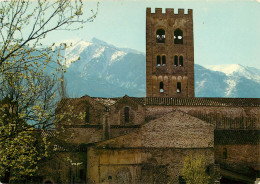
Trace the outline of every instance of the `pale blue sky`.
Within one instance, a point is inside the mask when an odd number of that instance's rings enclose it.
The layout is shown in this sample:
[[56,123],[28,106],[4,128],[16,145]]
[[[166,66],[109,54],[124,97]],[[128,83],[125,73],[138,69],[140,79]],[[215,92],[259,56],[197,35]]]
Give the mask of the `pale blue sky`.
[[[260,68],[260,2],[256,0],[233,1],[213,0],[192,0],[177,1],[171,0],[166,1],[160,0],[100,0],[97,18],[91,23],[87,23],[82,30],[76,32],[58,33],[47,38],[50,40],[55,40],[59,41],[77,38],[90,41],[93,36],[97,38],[119,47],[126,47],[145,52],[145,23],[146,7],[151,7],[153,12],[155,7],[162,8],[174,8],[176,13],[178,8],[184,8],[185,12],[189,9],[193,9],[194,31],[195,63],[203,65],[222,64],[241,64],[245,66],[251,66]],[[90,15],[90,9],[96,9],[96,1],[83,1],[87,7],[86,16]]]

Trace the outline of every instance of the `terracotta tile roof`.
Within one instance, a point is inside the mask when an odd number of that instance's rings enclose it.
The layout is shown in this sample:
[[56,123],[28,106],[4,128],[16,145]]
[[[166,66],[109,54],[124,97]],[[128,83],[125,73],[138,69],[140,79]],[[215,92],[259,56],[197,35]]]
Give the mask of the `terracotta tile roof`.
[[242,144],[260,144],[260,130],[215,130],[214,137],[214,141],[215,145],[225,145]]
[[260,105],[260,98],[173,98],[167,97],[169,98],[161,97],[148,97],[146,98],[145,99],[145,104],[148,105],[156,105],[185,106],[232,106],[254,106],[259,107]]
[[[226,107],[230,106],[253,107],[260,107],[260,98],[183,98],[161,97],[129,97],[129,98],[138,103],[144,105],[153,105],[174,106],[219,106]],[[112,98],[108,98],[90,97],[94,100],[107,107],[111,106],[115,104],[121,99],[124,97]],[[69,98],[67,99],[63,99],[60,103],[64,105],[67,104],[71,104],[71,105],[75,102],[80,101],[80,98]]]

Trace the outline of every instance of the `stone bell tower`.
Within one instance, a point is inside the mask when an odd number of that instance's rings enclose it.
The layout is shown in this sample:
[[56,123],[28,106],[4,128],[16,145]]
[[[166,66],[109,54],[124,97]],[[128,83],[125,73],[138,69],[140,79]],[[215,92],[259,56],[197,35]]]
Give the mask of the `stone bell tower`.
[[194,97],[194,52],[193,29],[193,16],[191,8],[188,10],[188,14],[184,14],[184,9],[178,9],[178,14],[174,14],[174,9],[166,9],[166,13],[162,13],[162,8],[156,8],[155,13],[151,13],[151,8],[147,8],[146,13],[146,97],[178,97],[183,98],[190,97]]

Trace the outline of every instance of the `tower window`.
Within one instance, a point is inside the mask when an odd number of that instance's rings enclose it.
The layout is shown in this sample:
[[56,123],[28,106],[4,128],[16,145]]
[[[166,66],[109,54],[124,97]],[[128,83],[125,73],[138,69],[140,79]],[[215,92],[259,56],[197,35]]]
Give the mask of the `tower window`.
[[183,44],[183,33],[180,29],[176,29],[174,32],[174,44]]
[[227,159],[227,148],[224,148],[223,151],[223,159]]
[[124,117],[125,123],[129,123],[130,118],[129,107],[125,107],[124,110]]
[[178,56],[176,54],[174,57],[174,66],[178,66]]
[[166,56],[164,56],[166,55],[162,56],[162,65],[165,66],[166,64]]
[[159,84],[160,89],[160,93],[163,93],[164,91],[164,86],[163,82],[160,82],[160,86]]
[[156,36],[157,43],[165,43],[165,31],[163,29],[159,29],[158,31],[157,29]]
[[179,59],[179,66],[183,66],[183,56],[180,56]]
[[86,107],[85,114],[85,123],[89,123],[90,118],[88,117],[90,117],[89,108],[90,107]]
[[160,66],[161,64],[161,58],[158,54],[157,59],[157,66]]
[[181,83],[179,82],[177,82],[177,93],[181,93]]

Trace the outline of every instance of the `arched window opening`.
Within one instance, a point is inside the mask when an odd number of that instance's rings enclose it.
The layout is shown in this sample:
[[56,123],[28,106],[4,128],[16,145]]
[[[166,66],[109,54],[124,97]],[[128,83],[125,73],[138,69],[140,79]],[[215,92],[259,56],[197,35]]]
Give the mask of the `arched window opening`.
[[161,64],[161,58],[158,54],[157,59],[157,66],[160,66]]
[[177,93],[181,93],[181,83],[179,82],[177,82]]
[[160,82],[160,87],[159,85],[160,89],[160,93],[163,93],[164,91],[164,86],[163,82]]
[[183,56],[180,56],[179,59],[179,66],[183,66]]
[[87,108],[86,106],[85,115],[85,123],[89,123],[90,119],[90,112],[88,111],[90,111],[88,106]]
[[178,66],[178,56],[176,54],[174,57],[174,66]]
[[223,159],[227,159],[227,148],[224,148],[223,151]]
[[124,110],[124,117],[125,123],[129,123],[130,117],[130,115],[129,110],[130,112],[129,107],[125,107]]
[[162,66],[165,66],[166,64],[166,56],[164,56],[166,55],[162,56]]
[[174,44],[183,44],[183,33],[180,29],[176,29],[174,32]]
[[163,29],[159,29],[158,31],[157,29],[156,36],[157,43],[165,43],[165,31]]

